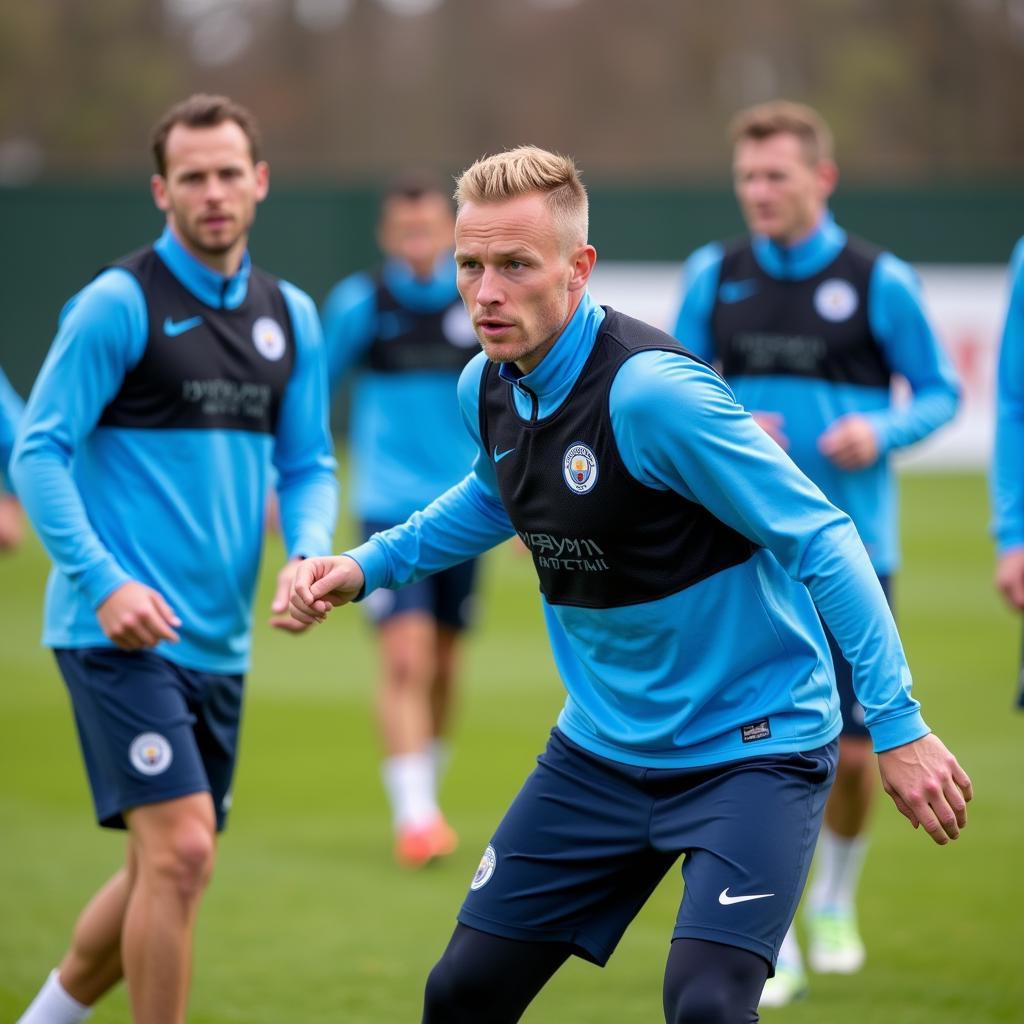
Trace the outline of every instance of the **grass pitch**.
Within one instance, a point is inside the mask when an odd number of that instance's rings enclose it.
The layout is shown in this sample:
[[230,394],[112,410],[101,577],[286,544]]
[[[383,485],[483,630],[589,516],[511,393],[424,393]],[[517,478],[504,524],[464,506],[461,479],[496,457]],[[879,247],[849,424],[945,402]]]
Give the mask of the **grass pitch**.
[[[372,644],[360,611],[341,611],[312,635],[295,639],[258,629],[232,817],[201,915],[190,1018],[196,1024],[385,1024],[418,1021],[423,980],[445,944],[483,846],[542,746],[562,700],[543,630],[530,561],[505,547],[487,558],[481,624],[468,647],[453,761],[445,787],[445,806],[463,841],[455,857],[420,874],[395,869],[371,723]],[[993,594],[984,484],[977,476],[909,476],[904,479],[904,568],[896,580],[898,616],[926,719],[971,773],[976,789],[969,828],[958,842],[941,850],[907,824],[881,796],[862,888],[861,919],[869,954],[866,969],[856,977],[814,977],[808,999],[788,1009],[764,1012],[765,1021],[905,1024],[1022,1021],[1024,993],[1021,967],[1024,902],[1019,863],[1024,844],[1024,713],[1012,711],[1019,627]],[[49,655],[37,645],[46,560],[35,541],[0,564],[0,1018],[13,1021],[62,953],[76,912],[121,857],[121,839],[94,826],[65,692]],[[605,970],[571,960],[523,1018],[531,1024],[659,1022],[661,974],[681,885],[676,867],[638,917]],[[123,989],[99,1004],[95,1024],[123,1024],[130,1019]],[[281,554],[272,542],[260,599],[262,619]]]

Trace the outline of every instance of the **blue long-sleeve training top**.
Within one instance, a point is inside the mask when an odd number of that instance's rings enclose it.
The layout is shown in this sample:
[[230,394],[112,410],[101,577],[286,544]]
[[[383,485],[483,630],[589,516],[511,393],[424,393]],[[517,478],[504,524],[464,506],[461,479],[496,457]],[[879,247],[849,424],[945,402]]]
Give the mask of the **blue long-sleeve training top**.
[[1009,300],[999,354],[997,382],[995,448],[990,478],[993,513],[993,530],[1000,554],[1024,546],[1024,237],[1018,241],[1011,258]]
[[[884,251],[874,261],[867,286],[867,322],[887,370],[906,378],[913,394],[907,405],[893,405],[887,380],[864,383],[777,372],[725,374],[739,402],[750,411],[780,413],[792,460],[822,489],[828,498],[852,517],[878,574],[894,572],[899,562],[897,489],[888,454],[922,440],[954,416],[960,395],[956,375],[929,322],[922,305],[918,279],[909,265]],[[712,320],[716,304],[737,305],[758,301],[756,280],[722,280],[724,246],[715,242],[694,252],[684,265],[684,295],[673,333],[684,346],[710,363],[720,359]],[[847,234],[827,213],[811,236],[789,248],[758,235],[752,238],[753,257],[763,272],[777,281],[802,282],[824,272],[848,244]],[[865,417],[875,430],[880,457],[873,465],[854,471],[841,469],[818,450],[819,439],[838,419],[853,414]],[[830,319],[854,312],[847,283],[840,282],[831,295],[839,310]],[[792,311],[793,320],[803,314]]]
[[[622,607],[591,608],[542,602],[554,658],[568,695],[557,724],[575,743],[611,759],[645,766],[696,766],[759,753],[811,749],[835,737],[841,726],[830,656],[814,605],[819,608],[853,666],[855,683],[877,751],[909,742],[928,732],[910,692],[910,676],[895,626],[878,581],[849,517],[834,507],[738,404],[722,379],[704,364],[673,351],[644,351],[629,357],[615,376],[609,396],[610,423],[625,471],[650,489],[676,491],[761,547],[748,559],[669,596]],[[485,358],[481,353],[466,369],[458,386],[464,421],[477,446],[474,471],[423,511],[349,552],[365,572],[367,593],[380,586],[396,588],[475,555],[509,537],[515,531],[499,496],[493,460],[516,456],[486,451],[481,443],[479,393]],[[595,343],[605,312],[586,295],[568,326],[541,364],[522,378],[510,364],[501,368],[521,419],[548,417],[567,400]],[[768,717],[772,731],[752,748],[740,739],[743,726]]]
[[11,488],[8,469],[18,425],[24,410],[24,403],[11,384],[1,368],[0,371],[0,491]]
[[[423,328],[420,322],[437,313],[435,329],[446,333],[468,355],[480,349],[456,288],[454,259],[449,252],[440,259],[431,278],[418,279],[406,264],[393,258],[385,262],[378,277],[363,272],[345,279],[333,288],[324,303],[322,318],[332,394],[350,375],[354,377],[349,436],[352,455],[351,499],[356,514],[363,520],[399,523],[460,480],[472,465],[474,448],[463,428],[457,396],[458,368],[424,367],[421,360],[406,368],[377,368],[365,357],[373,344],[383,346]],[[393,298],[397,308],[380,310],[381,285]]]
[[[118,587],[133,579],[159,590],[182,621],[178,644],[160,643],[158,653],[189,668],[220,672],[244,672],[249,662],[253,599],[262,548],[264,503],[271,463],[276,471],[285,544],[290,556],[329,552],[338,503],[328,419],[325,363],[317,311],[311,299],[291,284],[278,282],[294,340],[294,361],[283,389],[274,432],[216,426],[217,419],[263,402],[263,389],[227,379],[184,379],[180,405],[208,418],[198,427],[135,427],[106,422],[113,402],[145,355],[152,328],[165,346],[187,345],[202,316],[172,318],[151,327],[147,300],[137,277],[120,266],[106,269],[65,305],[55,339],[29,398],[11,465],[17,491],[55,565],[47,586],[43,641],[52,648],[110,646],[97,620],[96,609]],[[227,279],[198,262],[167,229],[152,248],[161,263],[210,316],[242,307],[250,287],[251,266],[247,255],[238,273]],[[284,343],[279,324],[254,331],[251,343],[269,360],[280,359]]]

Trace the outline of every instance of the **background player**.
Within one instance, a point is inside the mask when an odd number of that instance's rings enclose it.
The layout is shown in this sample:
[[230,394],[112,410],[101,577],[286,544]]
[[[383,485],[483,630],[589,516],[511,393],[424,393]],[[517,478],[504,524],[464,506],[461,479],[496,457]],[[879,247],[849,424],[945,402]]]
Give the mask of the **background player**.
[[25,405],[0,368],[0,552],[14,549],[22,540],[24,529],[24,518],[20,503],[10,489],[8,468],[18,424]]
[[[325,301],[323,322],[332,389],[354,374],[350,429],[354,507],[365,537],[403,521],[462,478],[472,465],[473,447],[462,426],[456,392],[459,372],[480,348],[457,290],[452,256],[454,217],[451,201],[440,181],[412,174],[396,182],[382,198],[377,240],[386,260],[377,272],[356,274],[337,285]],[[451,713],[460,634],[471,618],[475,563],[471,560],[398,592],[381,590],[370,596],[366,607],[376,627],[379,651],[378,722],[385,753],[382,774],[396,830],[395,858],[404,866],[417,867],[454,850],[457,837],[442,815],[438,801],[438,778],[447,759],[445,737]]]
[[[814,109],[780,100],[738,113],[732,124],[734,188],[751,237],[703,247],[685,265],[685,294],[673,333],[685,346],[721,367],[737,398],[833,503],[851,515],[887,595],[899,559],[896,486],[888,455],[929,435],[954,415],[958,396],[956,378],[923,311],[917,279],[908,264],[849,235],[834,222],[826,204],[838,181],[830,130]],[[865,954],[856,923],[855,894],[866,843],[865,831],[875,788],[875,767],[863,710],[854,696],[850,668],[832,634],[828,633],[844,713],[837,778],[827,804],[807,910],[810,964],[815,970],[848,973],[861,969]],[[778,973],[765,989],[764,1005],[781,1005],[802,991],[806,984],[799,947],[792,929],[781,952]],[[893,404],[890,384],[895,373],[909,381],[912,397],[906,405]]]
[[1010,294],[998,364],[996,438],[991,480],[992,503],[998,556],[996,585],[1010,606],[1024,611],[1024,473],[1021,468],[1024,457],[1024,237],[1015,246],[1010,265]]
[[514,1022],[555,970],[573,953],[602,965],[658,881],[683,851],[686,886],[665,973],[664,1006],[667,1020],[708,1024],[757,1020],[757,1001],[801,893],[833,769],[840,714],[816,603],[851,660],[885,783],[900,810],[941,844],[958,835],[972,790],[966,774],[922,722],[890,611],[855,530],[737,404],[721,378],[660,331],[595,304],[586,291],[597,253],[587,242],[587,199],[572,160],[525,146],[478,162],[459,179],[456,242],[459,286],[484,348],[459,380],[463,417],[477,445],[474,472],[410,520],[341,557],[309,559],[297,570],[291,610],[303,624],[377,586],[398,587],[474,555],[516,532],[533,552],[553,654],[569,694],[550,743],[486,849],[449,946],[427,982],[425,1022]]
[[263,530],[263,499],[271,463],[276,470],[288,562],[278,576],[271,626],[295,633],[303,628],[284,614],[294,568],[302,557],[329,550],[337,499],[327,415],[327,392],[319,322],[309,296],[252,266],[245,246],[257,205],[267,195],[268,175],[252,114],[224,97],[197,95],[172,108],[154,129],[152,194],[168,225],[158,241],[105,269],[65,306],[55,339],[29,399],[11,466],[18,492],[55,565],[47,589],[44,635],[68,687],[99,823],[129,830],[125,866],[97,893],[79,917],[68,952],[21,1019],[22,1024],[72,1024],[87,1017],[94,1002],[124,976],[139,1024],[180,1024],[185,1019],[193,931],[200,898],[213,868],[216,831],[224,827],[229,804]]

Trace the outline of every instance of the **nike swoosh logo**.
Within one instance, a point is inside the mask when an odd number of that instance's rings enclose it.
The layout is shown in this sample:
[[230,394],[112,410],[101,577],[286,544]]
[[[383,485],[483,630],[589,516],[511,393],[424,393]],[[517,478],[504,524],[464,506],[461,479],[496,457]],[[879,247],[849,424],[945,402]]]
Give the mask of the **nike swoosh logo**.
[[515,451],[515,447],[499,453],[496,445],[495,445],[493,454],[494,462],[498,462]]
[[722,283],[719,289],[719,297],[722,302],[729,304],[740,302],[754,295],[758,289],[757,280],[750,280],[730,281]]
[[774,896],[774,893],[744,895],[740,896],[732,896],[728,895],[728,886],[720,894],[718,900],[721,905],[729,905],[767,898]]
[[202,316],[196,316],[180,321],[174,321],[169,317],[165,318],[163,325],[163,329],[166,336],[171,337],[176,337],[202,324],[203,320]]

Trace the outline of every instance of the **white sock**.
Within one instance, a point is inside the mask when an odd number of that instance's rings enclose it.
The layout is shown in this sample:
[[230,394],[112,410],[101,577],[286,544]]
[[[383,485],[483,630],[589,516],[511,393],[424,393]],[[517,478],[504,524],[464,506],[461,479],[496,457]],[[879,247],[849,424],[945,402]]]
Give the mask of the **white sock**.
[[34,1000],[15,1024],[79,1024],[87,1019],[92,1013],[92,1008],[80,1003],[67,993],[61,984],[58,969],[54,968]]
[[847,912],[853,910],[860,873],[867,847],[867,838],[862,835],[851,838],[841,837],[823,825],[818,841],[815,874],[809,894],[810,905],[814,911],[836,911]]
[[430,823],[439,813],[434,786],[434,773],[431,755],[425,751],[388,757],[382,764],[382,777],[391,805],[394,828],[420,827]]
[[792,922],[781,944],[776,964],[781,967],[787,967],[796,970],[802,969],[803,961],[796,934],[795,926]]

